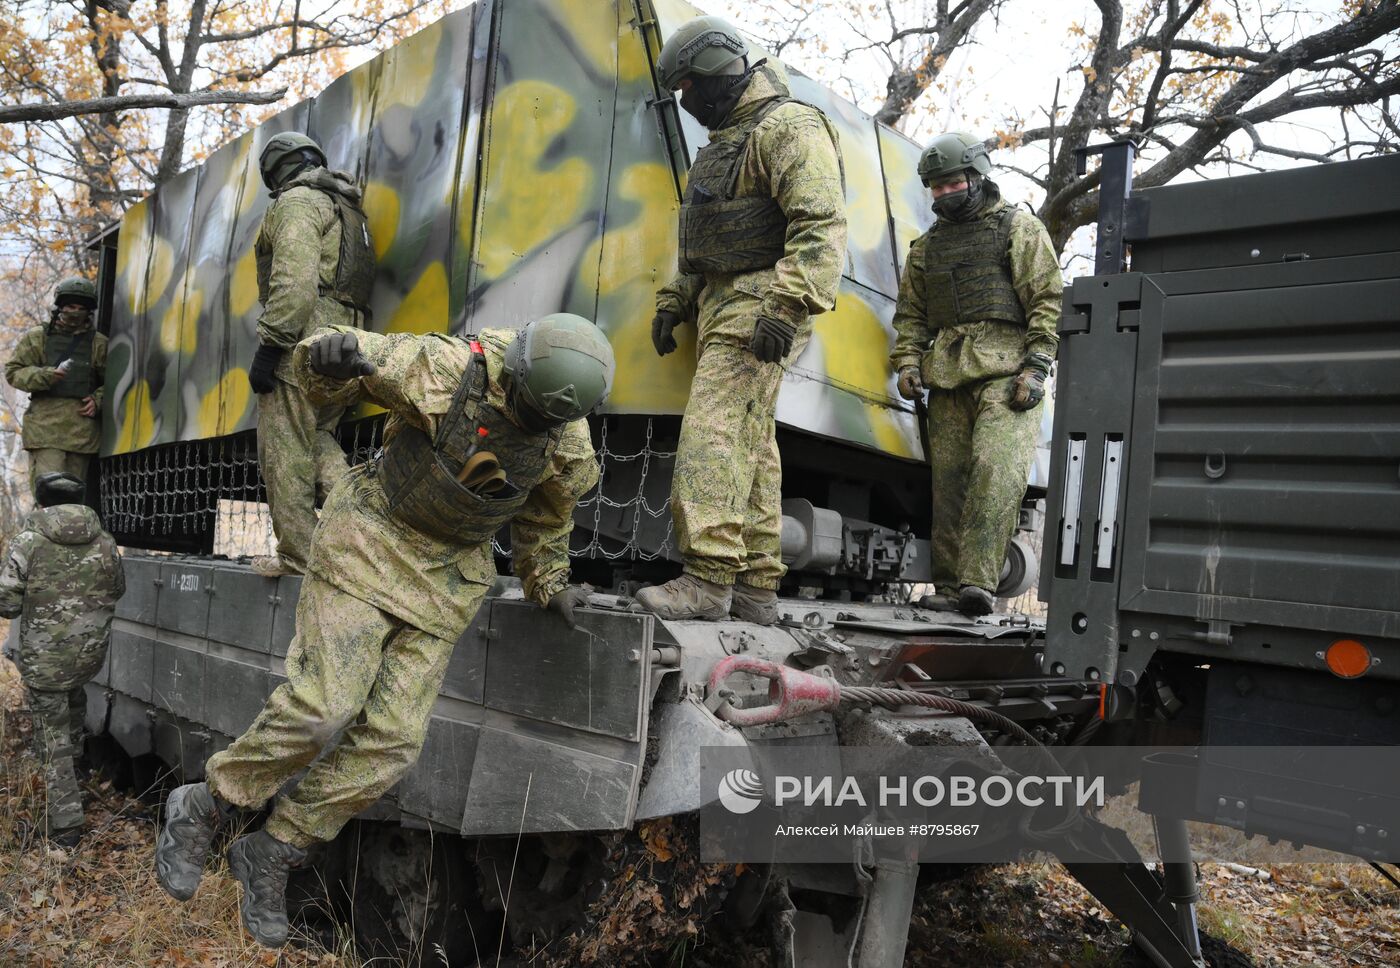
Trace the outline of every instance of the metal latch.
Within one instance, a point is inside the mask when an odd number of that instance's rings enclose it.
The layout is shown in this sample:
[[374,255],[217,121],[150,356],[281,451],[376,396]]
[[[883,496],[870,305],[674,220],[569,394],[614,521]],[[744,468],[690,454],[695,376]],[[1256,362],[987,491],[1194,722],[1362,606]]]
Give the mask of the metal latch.
[[1203,623],[1207,626],[1206,632],[1198,631],[1192,632],[1190,637],[1194,640],[1218,647],[1229,647],[1232,643],[1232,629],[1238,626],[1219,620],[1207,620]]

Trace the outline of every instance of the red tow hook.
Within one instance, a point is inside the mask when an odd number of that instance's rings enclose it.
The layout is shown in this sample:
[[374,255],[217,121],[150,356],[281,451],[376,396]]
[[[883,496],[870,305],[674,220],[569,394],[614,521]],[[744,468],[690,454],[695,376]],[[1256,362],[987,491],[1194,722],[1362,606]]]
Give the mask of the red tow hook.
[[770,683],[768,693],[769,704],[750,708],[738,708],[726,700],[713,707],[718,717],[736,726],[755,726],[785,721],[809,714],[837,708],[840,701],[840,686],[836,681],[772,662],[748,656],[728,656],[715,665],[709,680],[709,692],[712,702],[729,691],[722,685],[732,673],[742,672],[768,679]]

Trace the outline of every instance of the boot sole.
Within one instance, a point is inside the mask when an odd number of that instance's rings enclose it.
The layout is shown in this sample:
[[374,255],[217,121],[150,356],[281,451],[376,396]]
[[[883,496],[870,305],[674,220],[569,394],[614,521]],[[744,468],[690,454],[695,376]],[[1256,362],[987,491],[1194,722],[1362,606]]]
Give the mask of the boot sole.
[[184,800],[178,797],[178,788],[167,797],[165,820],[161,827],[155,854],[156,878],[163,890],[178,901],[185,902],[194,896],[202,879],[203,867],[205,857],[200,857],[199,874],[193,886],[186,891],[176,887],[169,880],[174,866],[170,858],[170,853],[179,851],[179,845],[171,831],[173,822],[191,820],[190,815],[184,808]]
[[252,871],[241,848],[242,837],[228,848],[227,860],[231,874],[242,888],[239,907],[241,923],[250,936],[263,948],[278,949],[285,946],[287,939],[287,932],[280,932],[270,937],[262,934],[258,921],[250,916]]

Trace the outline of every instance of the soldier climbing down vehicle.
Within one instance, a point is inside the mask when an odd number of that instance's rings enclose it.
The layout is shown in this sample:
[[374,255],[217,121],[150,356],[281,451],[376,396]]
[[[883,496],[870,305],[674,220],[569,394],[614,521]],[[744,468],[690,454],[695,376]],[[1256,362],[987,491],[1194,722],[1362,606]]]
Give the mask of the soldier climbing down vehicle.
[[[286,940],[285,886],[288,870],[303,860],[307,846],[333,839],[344,824],[388,790],[417,759],[454,644],[473,618],[497,575],[491,539],[509,523],[515,570],[527,599],[554,612],[570,627],[588,590],[570,584],[568,545],[577,501],[597,482],[598,471],[585,417],[606,399],[615,372],[612,348],[600,330],[582,317],[559,312],[534,321],[518,332],[487,330],[471,341],[438,335],[373,334],[341,326],[300,343],[289,372],[313,402],[345,406],[363,399],[389,410],[383,452],[374,461],[354,467],[332,491],[315,534],[286,664],[289,681],[274,692],[249,730],[208,762],[206,781],[172,791],[156,854],[157,877],[170,895],[185,901],[195,893],[214,831],[239,808],[259,809],[308,763],[311,769],[286,796],[277,797],[264,828],[236,840],[229,849],[230,870],[243,885],[242,922],[260,944],[280,947]],[[335,751],[316,758],[343,728]]]

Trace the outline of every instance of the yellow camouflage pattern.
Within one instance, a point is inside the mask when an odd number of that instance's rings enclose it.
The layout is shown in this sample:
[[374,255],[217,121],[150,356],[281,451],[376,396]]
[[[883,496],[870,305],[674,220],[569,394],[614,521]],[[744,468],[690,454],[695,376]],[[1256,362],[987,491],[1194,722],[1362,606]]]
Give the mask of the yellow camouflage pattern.
[[[276,688],[249,729],[230,746],[210,758],[205,769],[210,789],[224,800],[246,808],[260,809],[297,772],[311,763],[310,770],[287,795],[276,799],[264,829],[280,841],[302,847],[333,839],[346,822],[376,801],[413,765],[422,749],[430,713],[456,642],[423,631],[312,575],[303,580],[296,615],[296,632],[286,657],[287,682]],[[466,588],[463,602],[474,613],[484,597],[487,585]],[[333,749],[315,759],[342,728],[344,732]],[[477,546],[489,569],[490,547]]]
[[[324,145],[330,167],[350,172],[362,185],[377,258],[373,327],[380,332],[463,333],[488,325],[516,328],[546,313],[568,310],[596,320],[614,345],[619,371],[606,411],[627,414],[683,413],[695,359],[692,342],[659,362],[650,347],[650,324],[657,286],[676,272],[676,214],[689,156],[707,140],[703,129],[658,96],[652,64],[664,38],[700,11],[679,0],[592,0],[478,0],[340,77],[316,97],[268,120],[128,209],[118,238],[110,393],[103,439],[103,455],[125,454],[155,444],[207,438],[252,428],[257,415],[244,370],[257,342],[255,234],[269,200],[257,173],[257,154],[269,136],[286,130],[304,131]],[[887,359],[899,262],[932,215],[908,187],[920,148],[807,77],[791,76],[793,95],[821,109],[837,130],[845,163],[848,243],[834,309],[817,318],[805,355],[789,365],[777,412],[781,423],[909,459],[919,454],[913,414],[896,399]]]

